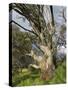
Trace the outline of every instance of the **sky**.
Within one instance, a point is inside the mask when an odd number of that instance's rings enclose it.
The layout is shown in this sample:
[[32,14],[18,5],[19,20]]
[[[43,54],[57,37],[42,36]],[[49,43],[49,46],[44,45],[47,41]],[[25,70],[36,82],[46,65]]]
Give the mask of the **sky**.
[[[29,22],[26,18],[24,22],[23,20],[24,16],[21,15],[16,12],[17,11],[12,10],[10,13],[10,17],[12,14],[12,20],[16,21],[17,23],[27,29],[32,30],[30,29],[33,27],[29,26]],[[24,29],[20,28],[21,31]],[[10,20],[8,21],[11,21],[11,17]],[[23,18],[22,19],[22,17],[23,17]]]
[[[64,23],[64,19],[61,17],[59,16],[62,15],[61,13],[64,8],[65,10],[65,7],[61,6],[53,6],[54,8],[54,17],[55,21],[59,23],[59,24],[63,24]],[[66,12],[65,13],[66,15]]]

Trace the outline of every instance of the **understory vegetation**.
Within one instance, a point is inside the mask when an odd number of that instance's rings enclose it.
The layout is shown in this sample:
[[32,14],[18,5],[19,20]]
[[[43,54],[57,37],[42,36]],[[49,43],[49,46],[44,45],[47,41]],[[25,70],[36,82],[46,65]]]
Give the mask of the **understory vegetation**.
[[23,68],[21,72],[15,72],[12,78],[12,86],[25,86],[38,85],[42,85],[53,84],[57,84],[66,83],[66,64],[65,60],[61,63],[63,64],[60,63],[58,64],[56,69],[54,73],[54,76],[49,80],[42,80],[40,76],[41,72],[40,74],[40,70],[33,69],[31,70],[27,68]]

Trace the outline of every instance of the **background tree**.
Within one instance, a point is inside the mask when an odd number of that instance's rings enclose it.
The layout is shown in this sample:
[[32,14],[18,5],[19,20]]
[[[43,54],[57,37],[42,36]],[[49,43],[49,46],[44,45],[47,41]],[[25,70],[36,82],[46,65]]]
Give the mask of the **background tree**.
[[[32,33],[26,32],[22,32],[18,29],[20,28],[14,24],[12,24],[12,64],[13,72],[16,73],[14,72],[18,71],[19,67],[21,71],[21,68],[25,68],[29,66],[29,64],[35,63],[35,64],[37,63],[33,60],[34,59],[29,56],[25,54],[30,53],[30,51],[32,47],[32,43],[31,42],[33,39],[33,35],[30,34]],[[31,39],[30,41],[30,37],[32,37]],[[27,59],[28,57],[28,61]],[[11,29],[10,28],[10,30],[11,30]]]

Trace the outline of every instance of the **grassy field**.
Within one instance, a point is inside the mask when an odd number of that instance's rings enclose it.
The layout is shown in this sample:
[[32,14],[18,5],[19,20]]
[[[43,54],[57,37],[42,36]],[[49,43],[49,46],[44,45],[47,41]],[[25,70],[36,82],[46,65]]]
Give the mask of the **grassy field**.
[[33,85],[31,86],[38,85],[42,85],[53,84],[57,84],[66,83],[66,65],[65,60],[62,64],[58,64],[58,66],[55,71],[54,75],[52,79],[47,81],[45,80],[41,80],[40,76],[40,72],[36,70],[30,70],[26,68],[22,69],[22,72],[18,73],[15,73],[12,78],[12,85],[15,86],[29,86]]

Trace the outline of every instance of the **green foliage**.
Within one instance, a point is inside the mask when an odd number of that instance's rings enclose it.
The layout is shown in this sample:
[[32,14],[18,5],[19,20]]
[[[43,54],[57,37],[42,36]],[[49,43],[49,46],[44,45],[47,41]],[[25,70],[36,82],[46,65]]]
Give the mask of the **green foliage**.
[[13,29],[12,34],[12,41],[13,49],[19,50],[17,51],[21,54],[27,54],[25,53],[30,52],[31,46],[31,42],[28,36],[28,33],[19,31],[14,31]]
[[13,81],[12,79],[13,84],[12,82],[13,86],[27,86],[36,85],[40,85],[53,84],[57,84],[66,83],[66,65],[65,60],[62,64],[58,65],[58,66],[55,71],[53,78],[51,80],[47,80],[46,82],[46,80],[42,80],[40,77],[40,73],[41,75],[40,71],[37,71],[33,69],[34,70],[29,70],[28,68],[24,69],[23,67],[22,71],[24,72],[20,72],[18,75],[17,72],[14,76],[13,74]]
[[[25,67],[29,65],[29,63],[32,63],[33,62],[31,57],[25,55],[28,53],[30,53],[30,51],[32,47],[32,43],[30,39],[31,36],[33,41],[33,35],[31,33],[27,32],[21,32],[17,26],[13,25],[12,26],[12,66],[13,72],[12,70],[13,73],[17,71],[18,71],[19,68]],[[27,60],[27,58],[28,58],[28,59]]]

